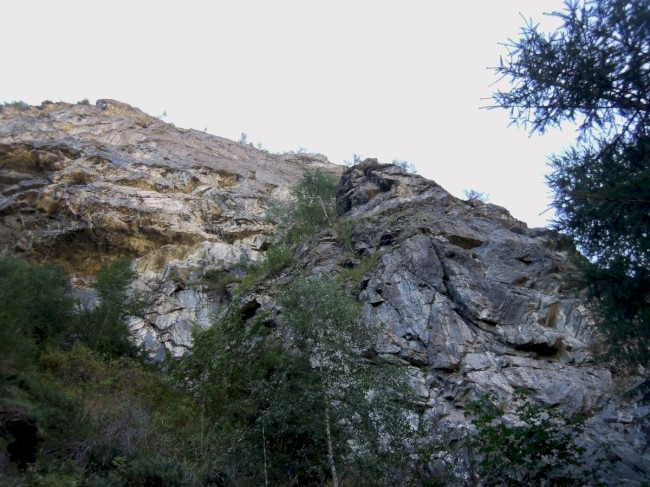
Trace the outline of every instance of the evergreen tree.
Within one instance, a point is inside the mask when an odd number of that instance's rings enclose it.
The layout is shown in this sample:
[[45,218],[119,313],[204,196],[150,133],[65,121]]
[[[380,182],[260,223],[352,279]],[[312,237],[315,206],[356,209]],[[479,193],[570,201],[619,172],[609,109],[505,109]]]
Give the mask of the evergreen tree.
[[20,367],[33,364],[34,359],[49,345],[56,345],[68,329],[73,316],[73,302],[67,293],[67,278],[62,269],[31,264],[24,260],[15,258],[2,258],[0,262],[0,369],[5,366]]
[[509,109],[512,120],[539,133],[568,121],[579,123],[579,136],[575,146],[563,154],[552,156],[548,182],[554,193],[553,205],[557,214],[555,227],[572,237],[578,248],[589,260],[582,263],[584,282],[588,288],[594,309],[598,312],[600,328],[608,339],[608,350],[630,364],[648,365],[650,340],[650,7],[647,0],[567,0],[562,11],[551,14],[563,22],[556,32],[545,34],[531,21],[522,30],[520,40],[506,42],[509,53],[496,69],[497,73],[511,81],[510,91],[497,91],[494,95],[496,106]]
[[142,296],[130,295],[128,290],[131,283],[136,277],[136,273],[131,267],[131,259],[121,258],[103,267],[98,273],[96,279],[96,288],[99,299],[98,305],[91,309],[84,309],[77,314],[74,333],[74,337],[84,343],[92,349],[111,357],[127,356],[135,358],[143,358],[146,354],[143,348],[136,345],[129,324],[130,317],[139,317],[143,314],[144,302]]

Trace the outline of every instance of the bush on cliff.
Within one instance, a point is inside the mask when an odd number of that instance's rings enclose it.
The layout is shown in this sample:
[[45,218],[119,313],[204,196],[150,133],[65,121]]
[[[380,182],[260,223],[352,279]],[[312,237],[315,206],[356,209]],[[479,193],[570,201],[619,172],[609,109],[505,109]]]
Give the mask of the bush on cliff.
[[81,341],[90,348],[109,357],[119,357],[123,356],[144,358],[145,354],[141,347],[137,346],[134,340],[133,334],[129,326],[129,320],[134,317],[138,317],[143,313],[144,303],[142,297],[129,295],[129,286],[136,276],[129,259],[118,259],[102,268],[97,275],[95,287],[99,298],[99,303],[92,309],[83,309],[77,313],[72,332],[73,339]]
[[580,416],[569,417],[556,410],[534,404],[524,390],[517,390],[514,396],[516,417],[514,422],[504,420],[505,410],[497,405],[495,396],[491,393],[468,405],[466,414],[472,417],[472,423],[476,429],[475,434],[468,437],[467,446],[477,455],[475,466],[484,486],[547,486],[602,485],[599,481],[597,457],[591,459],[593,465],[589,466],[585,457],[586,449],[577,442],[584,429],[584,419]]

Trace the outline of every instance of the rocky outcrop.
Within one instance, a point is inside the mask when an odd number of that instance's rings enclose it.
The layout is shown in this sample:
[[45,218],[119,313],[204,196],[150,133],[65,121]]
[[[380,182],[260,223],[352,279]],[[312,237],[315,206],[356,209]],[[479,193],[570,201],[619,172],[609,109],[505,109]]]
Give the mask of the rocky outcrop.
[[[354,227],[347,245],[335,231],[325,231],[299,250],[297,268],[313,275],[354,275],[350,268],[363,271],[360,281],[349,280],[348,284],[364,305],[366,319],[379,325],[385,334],[377,347],[378,353],[398,358],[410,365],[420,398],[421,417],[436,424],[438,436],[458,439],[469,425],[461,406],[490,390],[505,405],[509,405],[514,391],[523,388],[531,392],[534,401],[569,414],[584,414],[588,419],[584,443],[590,451],[606,444],[613,469],[609,480],[611,485],[637,485],[650,475],[650,452],[647,447],[650,407],[637,388],[640,382],[594,362],[590,351],[595,339],[591,316],[579,297],[565,290],[565,277],[574,270],[565,251],[559,250],[564,244],[562,237],[544,229],[529,229],[502,208],[475,200],[461,201],[430,180],[403,172],[400,168],[367,160],[343,173],[337,200],[339,214]],[[295,271],[289,270],[279,280],[291,281]],[[281,285],[268,285],[270,296]],[[257,299],[272,304],[273,298]]]
[[135,324],[143,340],[157,353],[181,353],[187,344],[193,322],[206,327],[216,306],[199,282],[204,270],[230,267],[246,253],[254,259],[273,228],[265,219],[265,210],[271,200],[285,198],[306,168],[317,168],[339,175],[342,167],[329,163],[324,156],[304,154],[275,155],[202,132],[178,129],[125,104],[112,100],[99,100],[96,106],[45,102],[39,107],[0,107],[0,253],[17,252],[37,261],[59,262],[72,274],[81,292],[104,262],[118,255],[136,257],[140,280],[133,286],[151,296],[149,312],[145,321]]
[[[585,446],[609,445],[610,485],[637,485],[650,476],[649,426],[650,408],[639,382],[593,360],[590,349],[596,340],[591,318],[581,299],[566,288],[564,279],[573,271],[562,237],[546,229],[530,229],[502,208],[475,200],[458,200],[432,181],[368,159],[342,173],[337,201],[341,224],[299,245],[295,253],[295,264],[242,296],[245,318],[263,312],[270,325],[282,311],[277,304],[277,293],[299,275],[341,275],[352,293],[363,303],[365,318],[383,329],[376,353],[408,365],[419,395],[414,406],[421,420],[436,424],[432,436],[457,439],[469,425],[462,406],[489,390],[506,406],[517,388],[530,390],[535,401],[571,414],[580,413],[588,417]],[[132,255],[138,275],[132,290],[146,294],[149,304],[145,319],[132,325],[154,356],[181,353],[191,345],[190,332],[194,325],[207,326],[228,298],[202,279],[206,272],[234,268],[244,254],[254,258],[264,253],[273,228],[264,217],[270,200],[285,198],[305,168],[317,168],[338,175],[344,171],[321,156],[304,154],[273,155],[209,134],[175,128],[120,102],[100,99],[96,106],[45,103],[40,107],[0,109],[0,251],[21,253],[37,261],[59,261],[73,274],[78,295],[90,303],[94,298],[86,286],[101,263],[117,255]]]

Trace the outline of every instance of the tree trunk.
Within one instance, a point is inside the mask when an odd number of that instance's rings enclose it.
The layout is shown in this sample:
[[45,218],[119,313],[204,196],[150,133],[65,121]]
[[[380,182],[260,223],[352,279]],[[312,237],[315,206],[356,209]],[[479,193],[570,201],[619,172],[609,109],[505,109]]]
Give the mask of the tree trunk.
[[339,487],[334,458],[331,432],[330,423],[330,409],[326,399],[325,408],[325,425],[327,442],[328,454],[328,460],[330,464],[331,473],[332,477],[332,483],[333,487]]
[[264,483],[265,487],[269,487],[268,476],[268,470],[267,455],[266,448],[265,429],[263,425],[262,429],[263,443],[264,466]]
[[329,226],[330,224],[331,226],[331,222],[327,211],[324,203],[320,195],[321,194],[318,194],[318,198],[321,206],[323,210],[325,218]]
[[322,209],[324,213],[325,218],[328,225],[332,225],[327,210],[317,186],[317,185],[312,183],[313,188]]
[[[333,445],[331,431],[330,406],[328,398],[327,390],[322,357],[319,356],[318,365],[322,380],[322,394],[325,412],[325,428],[327,444],[327,455],[332,477],[332,487],[339,487],[338,479],[336,471],[333,449]],[[320,344],[322,342],[323,338],[322,330],[319,330],[318,334],[319,342]]]

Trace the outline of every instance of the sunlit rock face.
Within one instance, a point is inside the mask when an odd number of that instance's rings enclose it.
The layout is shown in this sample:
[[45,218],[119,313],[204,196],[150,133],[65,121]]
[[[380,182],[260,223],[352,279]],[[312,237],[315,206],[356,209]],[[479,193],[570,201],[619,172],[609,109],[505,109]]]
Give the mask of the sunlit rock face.
[[105,262],[119,256],[132,256],[138,276],[131,289],[147,297],[148,307],[144,319],[131,324],[154,358],[184,353],[191,345],[191,329],[197,325],[205,328],[228,301],[229,292],[204,280],[205,272],[236,268],[243,255],[255,259],[263,256],[274,229],[264,216],[271,201],[285,199],[306,169],[321,169],[341,177],[336,206],[343,223],[296,247],[295,264],[247,292],[240,301],[245,319],[263,313],[270,326],[281,317],[277,294],[300,275],[347,276],[346,287],[364,306],[364,316],[382,330],[375,352],[408,365],[419,396],[414,404],[419,419],[436,425],[431,437],[458,439],[469,425],[462,406],[490,390],[506,405],[517,388],[529,389],[538,403],[587,416],[586,447],[608,444],[613,468],[609,475],[610,485],[637,485],[650,476],[650,453],[647,447],[650,408],[634,380],[595,362],[591,353],[595,337],[591,317],[580,296],[565,288],[565,277],[573,272],[563,237],[545,229],[530,229],[502,208],[475,200],[461,201],[432,181],[371,159],[345,171],[319,155],[297,154],[274,155],[206,133],[178,129],[123,103],[101,99],[96,106],[43,103],[42,107],[0,109],[0,251],[21,254],[35,261],[62,263],[72,276],[78,298],[93,305],[92,276]]
[[126,104],[111,100],[99,100],[96,106],[45,102],[39,107],[4,107],[0,109],[0,252],[17,252],[39,262],[56,262],[64,265],[81,291],[103,263],[117,256],[133,256],[140,278],[133,287],[152,296],[146,321],[134,324],[143,340],[159,355],[166,349],[177,355],[189,344],[189,331],[194,323],[207,327],[217,304],[208,297],[199,277],[208,269],[226,268],[238,262],[244,253],[254,259],[273,229],[265,219],[265,210],[272,199],[284,199],[308,167],[340,174],[341,168],[319,155],[297,154],[274,155],[203,132],[179,129]]

